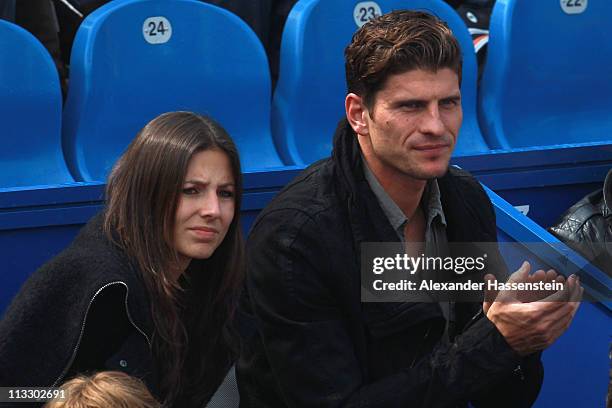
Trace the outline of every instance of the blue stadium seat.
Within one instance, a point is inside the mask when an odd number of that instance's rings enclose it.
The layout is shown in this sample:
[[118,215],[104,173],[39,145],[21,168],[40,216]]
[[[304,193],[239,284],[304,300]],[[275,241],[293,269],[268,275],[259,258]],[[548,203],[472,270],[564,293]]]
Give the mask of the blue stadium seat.
[[63,143],[70,169],[76,179],[88,181],[104,180],[116,159],[145,124],[159,114],[168,111],[187,110],[209,115],[222,124],[238,144],[244,170],[283,166],[274,146],[270,130],[271,83],[266,53],[256,34],[238,17],[220,8],[194,0],[117,0],[107,4],[88,16],[79,28],[72,51],[70,88],[64,114]]
[[331,151],[333,132],[338,122],[344,115],[344,98],[346,94],[346,86],[344,68],[344,52],[358,26],[379,12],[386,13],[396,9],[421,9],[431,12],[447,22],[459,40],[464,54],[462,92],[464,115],[464,122],[455,153],[459,155],[489,151],[479,131],[476,113],[476,89],[477,65],[471,38],[464,23],[452,8],[441,0],[379,0],[372,2],[337,0],[300,0],[293,8],[286,23],[282,38],[279,81],[274,95],[272,128],[275,140],[282,157],[286,162],[300,165],[309,163],[329,155]]
[[612,141],[612,72],[610,66],[612,62],[612,1],[571,0],[564,2],[557,0],[520,1],[510,0],[497,0],[491,18],[487,61],[481,84],[481,98],[479,103],[480,123],[485,138],[491,147],[505,149]]
[[61,119],[62,97],[57,70],[48,52],[36,38],[23,29],[11,23],[0,20],[0,188],[16,187],[46,184],[60,184],[74,181],[67,169],[61,149]]

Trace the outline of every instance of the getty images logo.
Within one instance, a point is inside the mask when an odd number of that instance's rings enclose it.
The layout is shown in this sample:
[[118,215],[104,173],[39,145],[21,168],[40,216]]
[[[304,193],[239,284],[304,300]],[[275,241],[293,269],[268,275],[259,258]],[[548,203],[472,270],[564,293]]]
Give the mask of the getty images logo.
[[372,272],[378,276],[386,271],[401,271],[409,273],[413,275],[419,271],[432,271],[437,270],[452,271],[460,275],[466,272],[477,271],[481,271],[485,269],[485,261],[487,258],[487,254],[477,257],[452,257],[426,256],[422,254],[416,257],[410,256],[407,254],[397,254],[392,257],[373,257]]

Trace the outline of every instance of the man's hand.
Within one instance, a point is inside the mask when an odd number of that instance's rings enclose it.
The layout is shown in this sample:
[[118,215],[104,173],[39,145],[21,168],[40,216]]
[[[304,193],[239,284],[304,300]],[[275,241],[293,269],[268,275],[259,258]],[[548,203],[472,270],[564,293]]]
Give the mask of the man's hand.
[[[554,291],[505,291],[501,298],[497,299],[498,295],[498,291],[485,290],[485,300],[483,304],[483,310],[486,315],[494,299],[500,301],[504,300],[508,302],[515,300],[523,303],[527,303],[542,300],[556,292]],[[547,271],[539,270],[529,276],[530,268],[529,262],[524,262],[520,268],[508,279],[508,283],[513,282],[529,282],[533,283],[537,282],[550,283],[556,282],[565,285],[565,277],[556,273],[553,269]],[[495,276],[491,274],[487,274],[484,279],[488,282],[492,282],[496,280]]]
[[[579,283],[579,278],[573,275],[566,280],[552,270],[545,272],[541,270],[530,276],[530,263],[524,262],[522,266],[510,276],[507,283],[520,282],[559,282],[564,283],[564,288],[556,292],[539,294],[535,292],[500,291],[492,302],[491,292],[486,294],[483,309],[487,317],[497,328],[512,348],[519,354],[524,356],[549,347],[569,326],[579,306],[583,290]],[[489,281],[495,279],[493,275],[488,275],[484,278]]]

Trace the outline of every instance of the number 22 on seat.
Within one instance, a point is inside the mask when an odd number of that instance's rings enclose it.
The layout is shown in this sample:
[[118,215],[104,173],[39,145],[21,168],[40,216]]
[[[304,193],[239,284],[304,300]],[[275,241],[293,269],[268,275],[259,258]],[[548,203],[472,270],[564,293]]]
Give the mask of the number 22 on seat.
[[588,0],[560,0],[561,7],[563,11],[567,14],[578,14],[583,13],[586,9],[588,5]]

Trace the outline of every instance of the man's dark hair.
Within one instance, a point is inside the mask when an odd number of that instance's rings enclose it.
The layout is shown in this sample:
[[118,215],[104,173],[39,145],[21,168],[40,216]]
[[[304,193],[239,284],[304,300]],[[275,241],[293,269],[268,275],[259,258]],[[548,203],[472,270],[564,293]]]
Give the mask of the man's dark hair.
[[345,67],[348,92],[361,96],[366,106],[372,108],[375,95],[384,85],[389,76],[417,69],[436,71],[443,68],[450,68],[461,78],[462,58],[460,46],[447,24],[431,14],[417,11],[396,10],[368,22],[354,34],[351,42],[345,50]]

